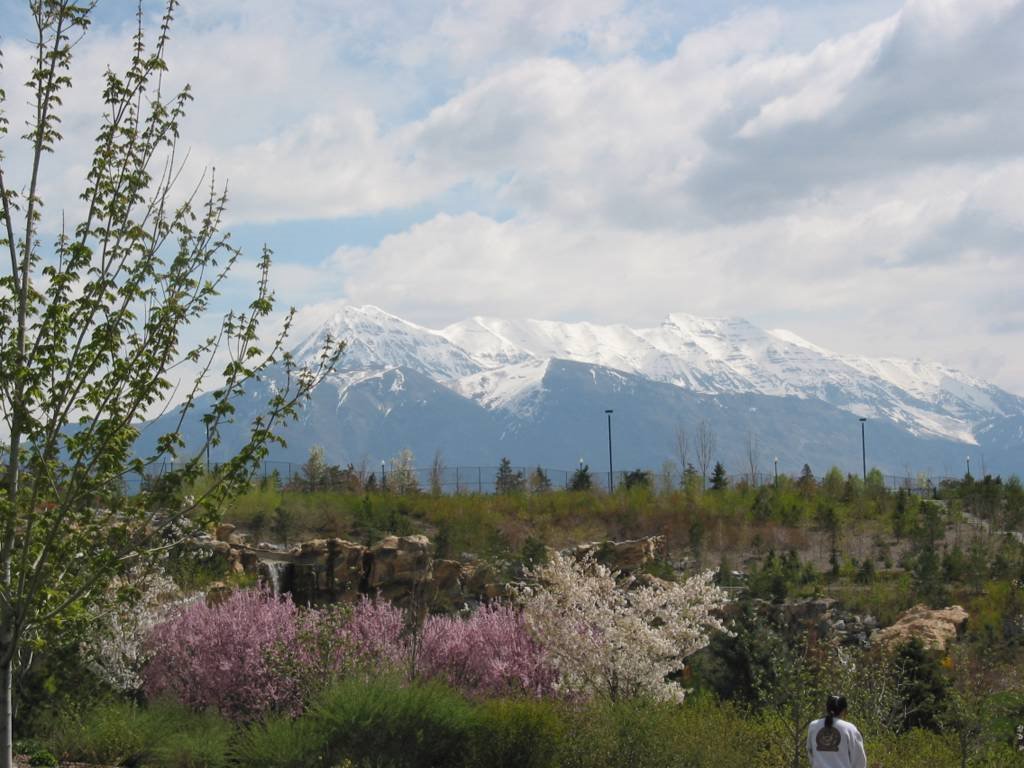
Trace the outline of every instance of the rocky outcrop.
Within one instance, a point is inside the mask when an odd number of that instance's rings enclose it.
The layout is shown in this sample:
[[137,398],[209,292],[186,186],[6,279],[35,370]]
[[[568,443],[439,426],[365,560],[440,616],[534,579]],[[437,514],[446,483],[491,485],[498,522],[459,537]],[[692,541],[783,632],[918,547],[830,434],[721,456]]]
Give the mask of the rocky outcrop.
[[960,606],[952,606],[941,609],[930,609],[923,605],[917,605],[902,614],[893,625],[880,630],[871,637],[873,643],[886,648],[895,648],[917,638],[929,649],[944,650],[950,642],[962,634],[965,629],[970,614]]
[[572,553],[578,560],[591,555],[600,563],[615,571],[632,574],[642,571],[644,567],[655,560],[664,559],[666,555],[665,536],[652,536],[646,538],[619,542],[609,541],[588,543],[577,546]]
[[[230,524],[223,524],[217,528],[215,537],[198,543],[226,561],[232,571],[252,574],[277,593],[290,593],[298,604],[355,601],[364,595],[378,596],[400,605],[425,604],[430,611],[455,611],[468,604],[504,599],[510,594],[507,581],[491,564],[480,561],[465,563],[433,558],[433,544],[423,535],[389,536],[369,547],[338,538],[308,540],[285,550],[266,545],[249,546]],[[622,573],[638,573],[651,561],[663,557],[664,541],[661,536],[647,539],[586,544],[573,550],[574,556],[583,557],[590,551],[601,562]]]
[[369,566],[366,584],[369,593],[377,595],[391,602],[400,603],[414,594],[415,590],[432,581],[431,543],[427,537],[421,535],[403,536],[387,536],[369,550]]

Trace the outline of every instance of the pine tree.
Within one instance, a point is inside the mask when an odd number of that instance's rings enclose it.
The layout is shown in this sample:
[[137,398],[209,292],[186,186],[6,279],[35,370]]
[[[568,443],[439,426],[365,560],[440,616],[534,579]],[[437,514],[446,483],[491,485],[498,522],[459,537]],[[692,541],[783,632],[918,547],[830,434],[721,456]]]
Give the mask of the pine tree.
[[729,485],[729,481],[724,467],[721,462],[716,462],[712,473],[711,482],[711,486],[712,490],[718,491],[726,489]]
[[524,486],[524,477],[522,471],[514,471],[508,458],[503,457],[500,462],[499,468],[495,478],[495,493],[505,495],[521,492]]
[[581,465],[574,473],[571,479],[569,489],[573,491],[589,491],[592,487],[592,477],[589,469],[589,465]]
[[813,498],[817,490],[817,482],[810,465],[805,463],[802,469],[797,482],[797,486],[800,493],[805,499]]

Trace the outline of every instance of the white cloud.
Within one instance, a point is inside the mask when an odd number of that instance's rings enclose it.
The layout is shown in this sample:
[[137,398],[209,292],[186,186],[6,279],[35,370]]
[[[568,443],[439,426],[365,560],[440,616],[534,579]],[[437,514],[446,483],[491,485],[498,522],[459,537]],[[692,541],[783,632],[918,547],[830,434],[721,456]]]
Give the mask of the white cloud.
[[[421,206],[426,221],[385,238],[376,248],[344,246],[325,263],[293,267],[278,280],[284,303],[321,302],[335,295],[374,304],[430,325],[477,313],[645,323],[673,310],[746,316],[770,326],[786,326],[825,346],[858,353],[933,356],[1024,391],[1024,366],[1005,351],[1024,342],[1024,322],[1019,309],[1024,152],[1023,1],[1012,0],[890,0],[752,8],[724,2],[715,14],[659,0],[415,2],[208,0],[187,5],[171,46],[175,82],[193,81],[197,98],[185,131],[194,141],[194,168],[216,161],[220,176],[231,178],[234,220],[242,223],[358,216]],[[124,31],[98,28],[79,50],[89,72],[68,102],[71,146],[51,194],[72,200],[96,109],[91,98],[104,62],[119,60]],[[5,55],[4,79],[24,80],[16,43]],[[445,210],[454,189],[459,206]]]

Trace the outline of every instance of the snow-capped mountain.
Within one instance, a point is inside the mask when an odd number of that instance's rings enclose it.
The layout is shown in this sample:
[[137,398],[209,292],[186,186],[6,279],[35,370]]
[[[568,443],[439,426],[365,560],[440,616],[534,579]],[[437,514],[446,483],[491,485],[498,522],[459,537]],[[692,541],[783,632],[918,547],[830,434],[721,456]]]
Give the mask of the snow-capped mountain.
[[846,356],[826,350],[784,330],[763,330],[742,319],[707,319],[679,313],[670,314],[658,327],[633,329],[627,326],[476,317],[433,331],[371,307],[345,307],[299,348],[299,353],[314,349],[325,331],[350,341],[341,369],[410,367],[489,409],[516,410],[528,394],[541,386],[549,360],[581,362],[625,372],[704,395],[746,394],[817,399],[856,415],[896,422],[915,435],[944,438],[969,444],[977,442],[976,430],[992,418],[1024,415],[1024,399],[954,369],[928,362]]
[[[599,467],[608,459],[604,409],[615,410],[617,466],[658,468],[667,460],[677,460],[675,432],[706,420],[718,435],[719,458],[733,471],[749,466],[748,439],[756,434],[764,465],[777,456],[782,470],[797,471],[805,462],[822,471],[834,464],[850,472],[861,469],[860,416],[868,417],[868,463],[889,472],[924,471],[934,475],[962,473],[966,454],[978,456],[989,470],[1006,474],[1024,470],[1024,399],[969,375],[936,363],[848,356],[823,349],[787,331],[761,329],[742,319],[705,319],[675,312],[654,328],[476,317],[435,331],[372,307],[342,306],[293,351],[300,360],[314,355],[327,334],[349,343],[339,365],[304,408],[299,423],[286,428],[287,448],[272,446],[270,459],[301,463],[312,445],[321,445],[332,462],[380,461],[410,447],[424,464],[439,449],[450,464],[489,465],[506,455],[515,463],[571,468],[581,457]],[[226,425],[221,435],[225,453],[242,434],[248,419],[260,412],[260,391],[238,403],[235,425]],[[203,435],[201,424],[185,424],[185,442]]]

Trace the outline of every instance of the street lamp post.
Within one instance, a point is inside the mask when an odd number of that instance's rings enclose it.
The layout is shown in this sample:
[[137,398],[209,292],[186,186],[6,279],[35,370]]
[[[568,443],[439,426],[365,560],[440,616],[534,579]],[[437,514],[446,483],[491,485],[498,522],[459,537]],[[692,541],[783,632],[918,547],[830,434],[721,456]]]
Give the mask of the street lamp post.
[[776,490],[778,487],[778,460],[779,462],[777,455],[774,458],[774,483]]
[[612,493],[614,486],[612,443],[611,421],[612,409],[606,409],[605,412],[607,416],[609,453],[609,493]]
[[966,458],[967,476],[970,476],[971,473],[970,468],[970,457],[969,454]]
[[862,440],[862,463],[863,479],[866,483],[866,453],[865,430],[866,417],[860,417],[859,420],[861,424]]
[[380,487],[383,492],[385,485],[385,461],[381,459]]

